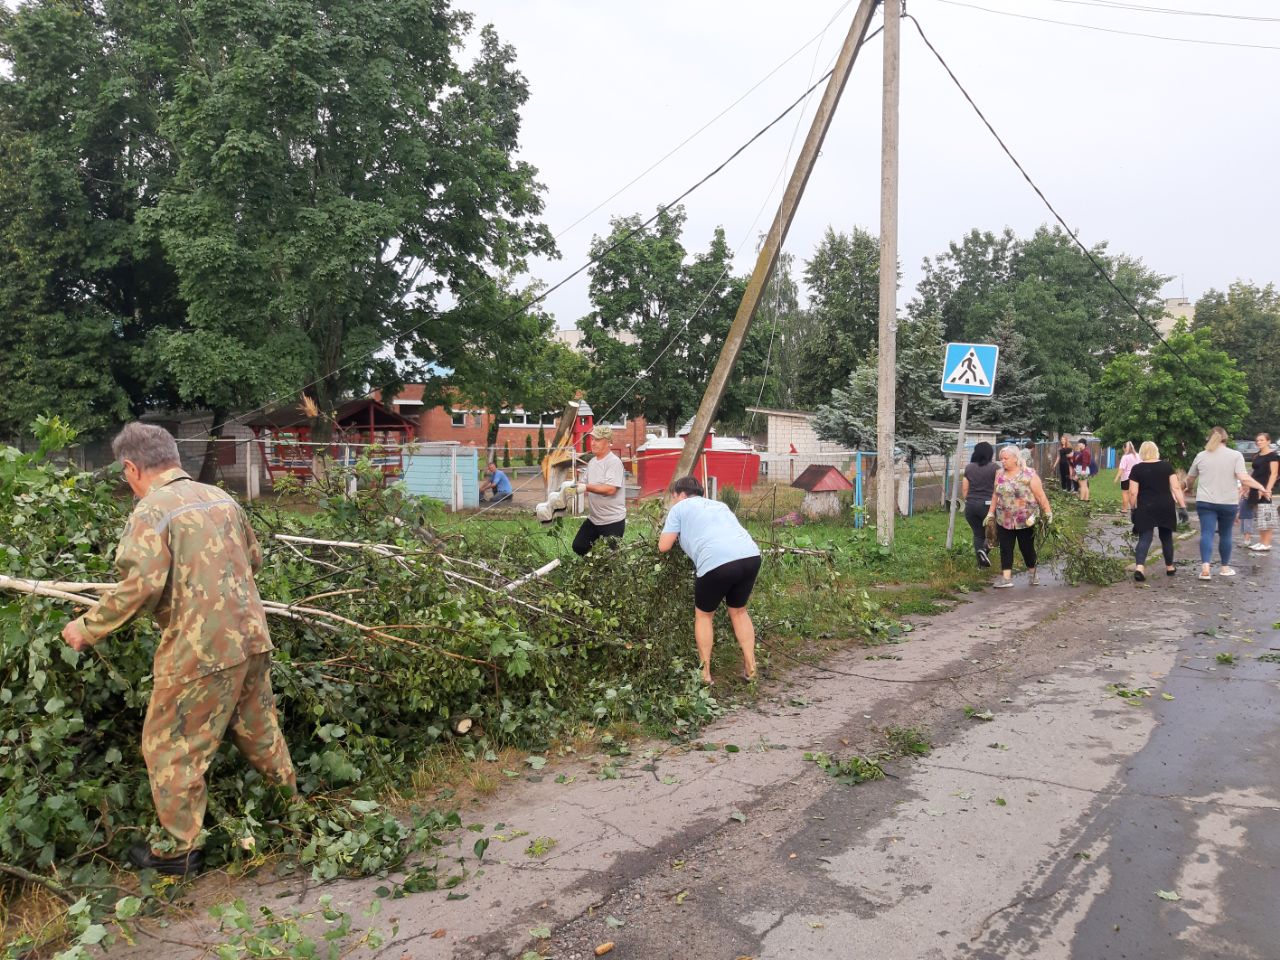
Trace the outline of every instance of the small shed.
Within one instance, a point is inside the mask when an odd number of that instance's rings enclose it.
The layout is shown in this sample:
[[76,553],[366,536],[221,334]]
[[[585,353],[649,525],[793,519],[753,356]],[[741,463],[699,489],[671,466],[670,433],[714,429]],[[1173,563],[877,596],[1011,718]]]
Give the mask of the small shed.
[[416,425],[413,420],[387,409],[371,397],[344,402],[334,413],[333,436],[328,443],[314,442],[311,435],[311,418],[300,404],[285,404],[264,411],[247,422],[258,440],[262,460],[273,479],[287,473],[305,479],[311,477],[313,460],[322,451],[337,463],[352,464],[364,453],[389,478],[401,477],[403,469],[402,447],[415,439]]
[[408,494],[441,500],[453,511],[479,507],[478,450],[473,447],[462,446],[455,442],[417,443],[406,449],[403,481]]
[[811,519],[838,516],[840,512],[840,492],[854,490],[854,484],[837,468],[831,465],[813,464],[808,467],[792,482],[791,486],[806,491],[806,495],[800,507],[800,513]]

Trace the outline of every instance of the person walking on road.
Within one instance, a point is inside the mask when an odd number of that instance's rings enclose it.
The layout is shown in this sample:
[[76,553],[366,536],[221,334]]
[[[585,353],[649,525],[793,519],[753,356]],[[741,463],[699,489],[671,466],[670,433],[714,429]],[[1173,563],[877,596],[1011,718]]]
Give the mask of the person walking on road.
[[743,657],[743,679],[753,681],[756,674],[754,627],[747,610],[747,604],[761,566],[761,551],[726,504],[704,498],[702,485],[695,477],[687,476],[676,481],[672,488],[675,501],[668,514],[658,542],[659,552],[668,553],[677,543],[695,564],[695,641],[704,682],[712,683],[710,666],[714,640],[714,616],[722,601],[726,604],[731,624]]
[[1062,489],[1066,492],[1074,492],[1075,488],[1073,476],[1073,453],[1070,440],[1067,436],[1062,436],[1055,460],[1055,466],[1058,472]]
[[572,548],[578,556],[585,556],[596,541],[602,537],[620,539],[625,533],[626,506],[625,501],[625,470],[620,458],[612,452],[612,429],[604,425],[596,425],[591,432],[593,458],[586,466],[584,488],[587,501],[587,515],[574,538]]
[[1092,464],[1092,455],[1087,443],[1084,439],[1080,439],[1072,459],[1076,487],[1080,502],[1089,502],[1090,498],[1089,483]]
[[81,652],[149,610],[162,629],[154,654],[152,693],[142,732],[142,754],[148,770],[157,817],[168,838],[158,845],[137,844],[128,851],[134,866],[180,876],[199,872],[204,863],[200,844],[207,799],[204,775],[227,731],[244,757],[267,781],[291,796],[296,790],[295,771],[279,725],[270,679],[271,641],[254,577],[262,562],[261,550],[241,507],[221,489],[195,482],[182,470],[174,437],[161,427],[132,422],[113,440],[112,449],[134,494],[139,498],[115,552],[118,580],[85,615],[68,623],[61,634],[71,648]]
[[1242,454],[1225,442],[1229,436],[1223,427],[1215,427],[1210,433],[1204,449],[1195,458],[1187,474],[1187,481],[1196,487],[1196,507],[1201,529],[1200,538],[1201,580],[1212,580],[1211,562],[1214,533],[1218,535],[1220,561],[1219,576],[1232,577],[1237,573],[1230,565],[1232,550],[1232,528],[1238,511],[1239,491],[1238,484],[1260,492],[1262,502],[1270,505],[1271,492],[1246,472]]
[[994,450],[990,443],[983,441],[976,444],[969,464],[965,466],[962,482],[962,495],[964,499],[964,516],[971,528],[976,559],[979,567],[991,567],[985,533],[985,519],[990,509],[996,475],[1001,467],[993,459]]
[[1142,461],[1139,452],[1135,452],[1133,441],[1126,441],[1122,456],[1117,466],[1116,480],[1121,489],[1122,509],[1125,513],[1135,509],[1136,501],[1130,487],[1130,473],[1133,467]]
[[1152,440],[1141,444],[1138,463],[1131,468],[1129,475],[1129,493],[1134,503],[1133,514],[1134,530],[1138,537],[1135,552],[1134,581],[1145,581],[1145,562],[1153,540],[1153,533],[1158,530],[1167,576],[1176,574],[1174,559],[1174,533],[1177,523],[1176,509],[1186,509],[1182,486],[1171,464],[1161,459],[1158,446]]
[[1002,578],[995,584],[996,589],[1012,587],[1012,573],[1015,541],[1028,570],[1030,585],[1039,585],[1035,544],[1035,526],[1041,509],[1050,523],[1054,515],[1038,475],[1023,464],[1018,449],[1011,445],[1002,448],[999,455],[1001,470],[996,475],[992,500],[986,517],[995,519],[1000,550]]
[[1246,499],[1252,511],[1254,524],[1259,536],[1258,542],[1248,547],[1253,552],[1262,553],[1271,552],[1273,536],[1277,525],[1277,507],[1271,500],[1270,494],[1274,491],[1280,471],[1280,454],[1272,445],[1269,433],[1259,433],[1256,437],[1259,452],[1254,456],[1251,468],[1251,477],[1265,488],[1266,499],[1260,491],[1250,490]]

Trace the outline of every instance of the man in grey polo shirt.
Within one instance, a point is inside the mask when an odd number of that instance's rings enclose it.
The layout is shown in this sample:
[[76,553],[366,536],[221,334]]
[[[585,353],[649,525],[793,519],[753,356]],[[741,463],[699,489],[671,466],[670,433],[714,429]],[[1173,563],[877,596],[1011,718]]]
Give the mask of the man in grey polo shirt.
[[608,426],[598,425],[592,431],[592,450],[594,457],[586,466],[584,487],[587,503],[587,519],[582,522],[571,547],[578,556],[585,556],[600,537],[622,538],[625,530],[625,471],[621,460],[611,450],[612,431]]

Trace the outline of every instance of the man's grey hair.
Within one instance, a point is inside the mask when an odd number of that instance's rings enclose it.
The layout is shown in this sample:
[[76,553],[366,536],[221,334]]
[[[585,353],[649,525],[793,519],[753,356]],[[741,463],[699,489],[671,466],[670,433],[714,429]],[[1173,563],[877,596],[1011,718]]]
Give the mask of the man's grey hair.
[[181,462],[175,439],[168,431],[159,426],[134,421],[126,426],[112,440],[112,454],[117,461],[130,460],[142,471],[146,472],[161,468],[179,467]]

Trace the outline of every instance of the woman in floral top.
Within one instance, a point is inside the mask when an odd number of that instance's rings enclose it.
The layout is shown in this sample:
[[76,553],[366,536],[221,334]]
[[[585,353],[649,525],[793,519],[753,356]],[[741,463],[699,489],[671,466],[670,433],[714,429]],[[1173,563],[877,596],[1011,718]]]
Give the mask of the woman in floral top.
[[1012,571],[1015,541],[1018,546],[1030,575],[1029,585],[1039,585],[1034,537],[1039,510],[1044,510],[1047,520],[1052,521],[1052,510],[1038,475],[1024,464],[1015,446],[1005,446],[1000,452],[1001,471],[996,476],[994,492],[988,517],[995,519],[1000,550],[1002,579],[994,585],[998,588],[1012,587]]

